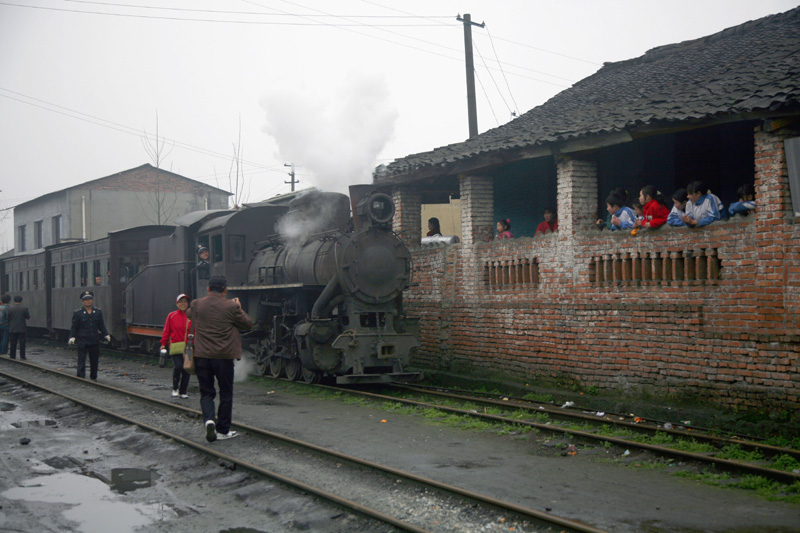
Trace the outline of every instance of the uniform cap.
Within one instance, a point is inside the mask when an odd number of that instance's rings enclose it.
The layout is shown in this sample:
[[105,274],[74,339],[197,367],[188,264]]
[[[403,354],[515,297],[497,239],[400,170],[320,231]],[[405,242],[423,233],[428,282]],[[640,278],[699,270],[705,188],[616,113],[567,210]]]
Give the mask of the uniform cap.
[[204,246],[200,245],[199,247],[198,245],[197,252],[195,252],[199,255],[201,253],[205,251],[208,251],[208,248]]
[[176,303],[177,303],[183,298],[187,298],[185,299],[190,300],[189,296],[185,294],[181,293],[183,294],[179,294],[176,299]]
[[80,296],[81,301],[82,300],[89,299],[93,299],[94,295],[92,291],[87,290],[83,292],[82,292]]

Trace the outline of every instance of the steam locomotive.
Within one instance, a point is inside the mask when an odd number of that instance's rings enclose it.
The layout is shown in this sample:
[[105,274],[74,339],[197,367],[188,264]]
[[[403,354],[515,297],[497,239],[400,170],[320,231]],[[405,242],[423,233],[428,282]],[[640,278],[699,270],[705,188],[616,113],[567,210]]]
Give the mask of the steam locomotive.
[[[404,315],[401,294],[408,284],[410,272],[410,252],[390,228],[395,206],[390,196],[369,186],[353,186],[350,195],[312,191],[290,195],[232,210],[195,211],[178,218],[173,226],[145,226],[113,233],[99,241],[58,244],[32,255],[5,258],[0,264],[4,290],[23,295],[32,312],[31,326],[52,337],[65,338],[80,292],[91,287],[98,307],[107,310],[107,324],[115,345],[157,355],[165,316],[174,309],[174,297],[182,292],[198,298],[206,294],[209,276],[224,275],[228,281],[230,297],[237,296],[255,322],[255,328],[242,334],[243,346],[250,352],[260,373],[314,382],[327,375],[344,384],[420,380],[421,374],[404,370],[418,345],[418,321]],[[202,246],[210,251],[209,263],[198,269],[196,250]]]
[[401,240],[390,230],[395,205],[389,195],[357,186],[351,188],[353,219],[349,218],[350,206],[346,195],[312,192],[293,201],[282,223],[284,237],[268,239],[259,246],[249,266],[246,285],[230,287],[229,291],[238,296],[259,326],[255,350],[256,362],[261,373],[315,382],[325,375],[335,375],[338,383],[357,383],[383,381],[412,381],[421,378],[420,374],[403,370],[418,344],[418,322],[403,315],[402,292],[408,285],[410,269],[410,253]]

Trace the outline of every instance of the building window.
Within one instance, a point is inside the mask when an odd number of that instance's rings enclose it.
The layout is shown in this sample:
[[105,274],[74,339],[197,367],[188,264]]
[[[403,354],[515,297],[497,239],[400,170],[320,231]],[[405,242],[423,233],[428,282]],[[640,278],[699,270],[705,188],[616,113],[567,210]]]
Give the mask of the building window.
[[24,252],[26,249],[26,225],[22,225],[18,226],[17,239],[18,252]]
[[34,249],[39,249],[43,247],[43,221],[34,221]]
[[52,217],[52,230],[53,244],[60,244],[62,237],[62,219],[60,214],[56,216]]

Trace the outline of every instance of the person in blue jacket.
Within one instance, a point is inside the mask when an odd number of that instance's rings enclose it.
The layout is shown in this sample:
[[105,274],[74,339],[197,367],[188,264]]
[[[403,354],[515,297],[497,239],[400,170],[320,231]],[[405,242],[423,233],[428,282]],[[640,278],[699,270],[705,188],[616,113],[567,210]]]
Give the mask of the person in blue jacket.
[[756,209],[755,195],[754,186],[751,184],[744,184],[737,190],[737,194],[739,201],[732,203],[729,207],[729,212],[731,216],[739,214],[746,216],[752,211]]
[[624,206],[624,199],[617,194],[612,192],[606,199],[607,210],[611,217],[611,231],[632,229],[635,221],[635,215],[633,211],[630,207]]
[[708,190],[705,183],[698,180],[690,183],[687,187],[687,194],[689,201],[686,205],[686,212],[682,219],[685,224],[690,227],[696,227],[708,225],[716,221],[721,220],[723,205],[719,198]]

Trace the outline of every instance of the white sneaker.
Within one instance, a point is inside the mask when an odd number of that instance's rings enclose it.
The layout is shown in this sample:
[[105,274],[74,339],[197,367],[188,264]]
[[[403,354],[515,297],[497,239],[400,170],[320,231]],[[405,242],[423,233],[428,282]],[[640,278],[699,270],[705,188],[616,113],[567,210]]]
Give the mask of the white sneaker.
[[180,392],[176,389],[174,390],[172,390],[172,397],[178,397],[179,393]]
[[221,440],[224,440],[234,438],[239,436],[238,432],[231,430],[227,433],[217,433],[217,438]]
[[189,398],[188,394],[180,394],[180,398],[184,399],[188,399]]
[[206,438],[208,442],[213,442],[217,439],[218,435],[216,431],[216,426],[214,420],[207,420],[205,423],[206,434]]

